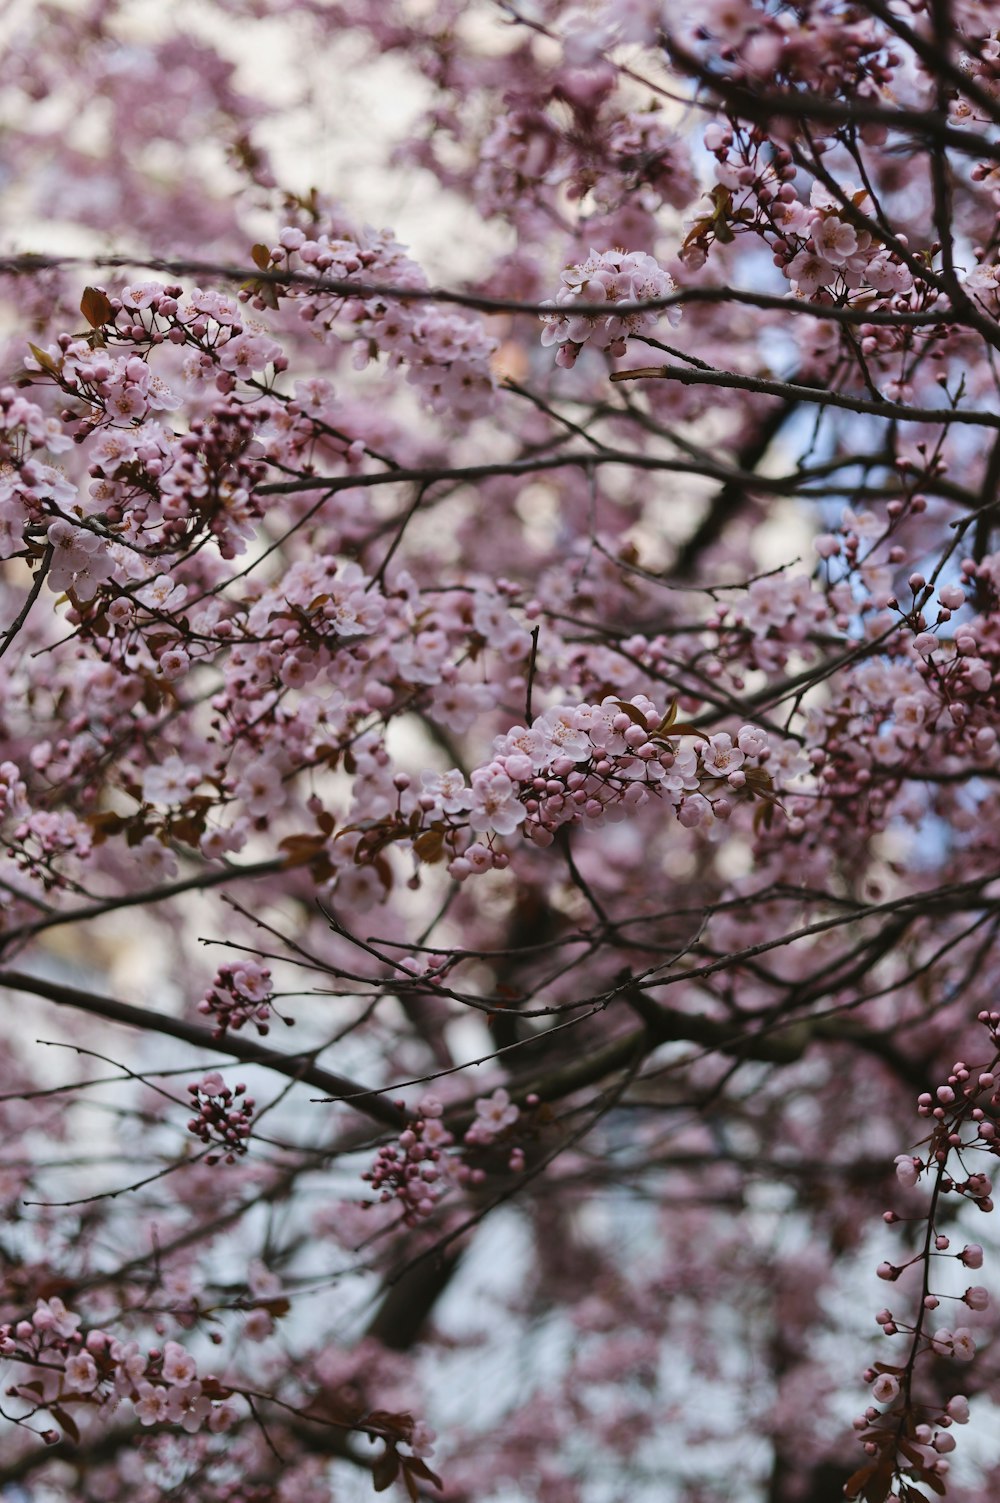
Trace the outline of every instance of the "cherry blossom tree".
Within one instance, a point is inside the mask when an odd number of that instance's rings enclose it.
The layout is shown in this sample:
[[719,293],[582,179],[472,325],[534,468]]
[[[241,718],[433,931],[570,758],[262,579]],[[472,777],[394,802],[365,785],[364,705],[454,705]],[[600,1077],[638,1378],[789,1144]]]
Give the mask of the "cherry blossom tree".
[[[1000,19],[991,0],[225,0],[168,8],[136,0],[5,6],[0,77],[5,373],[0,392],[0,988],[0,1198],[0,1496],[22,1503],[325,1503],[383,1492],[453,1503],[992,1500],[997,1489],[991,1172],[1000,1115],[1000,407]],[[390,142],[361,207],[338,187],[368,136]],[[296,129],[324,149],[302,159]]]

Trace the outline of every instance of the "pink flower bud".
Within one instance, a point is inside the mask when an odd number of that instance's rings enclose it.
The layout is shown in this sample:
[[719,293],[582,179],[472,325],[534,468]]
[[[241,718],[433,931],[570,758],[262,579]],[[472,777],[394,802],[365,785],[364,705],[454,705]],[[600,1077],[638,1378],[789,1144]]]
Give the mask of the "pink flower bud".
[[910,1188],[916,1185],[919,1177],[919,1161],[915,1161],[911,1155],[898,1155],[895,1160],[897,1180],[905,1187]]
[[946,1413],[956,1424],[964,1424],[969,1422],[969,1406],[967,1398],[961,1395],[956,1395],[950,1399],[946,1407]]
[[898,1381],[892,1374],[884,1373],[879,1375],[872,1386],[872,1393],[877,1402],[884,1404],[892,1402],[898,1395],[901,1388]]

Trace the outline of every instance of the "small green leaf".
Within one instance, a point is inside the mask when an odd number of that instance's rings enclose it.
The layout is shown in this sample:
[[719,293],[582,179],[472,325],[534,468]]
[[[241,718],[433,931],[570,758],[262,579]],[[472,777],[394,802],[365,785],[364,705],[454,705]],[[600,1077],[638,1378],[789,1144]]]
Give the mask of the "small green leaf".
[[61,367],[43,350],[29,341],[28,345],[32,355],[42,369],[55,376],[59,376]]

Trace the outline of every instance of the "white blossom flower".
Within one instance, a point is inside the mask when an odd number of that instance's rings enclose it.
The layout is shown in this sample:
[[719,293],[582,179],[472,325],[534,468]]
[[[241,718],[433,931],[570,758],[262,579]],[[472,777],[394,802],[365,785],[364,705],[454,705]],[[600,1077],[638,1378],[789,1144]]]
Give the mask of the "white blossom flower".
[[518,1107],[510,1101],[509,1093],[504,1088],[497,1088],[489,1098],[482,1098],[476,1101],[476,1126],[480,1131],[484,1130],[495,1136],[516,1122],[520,1114]]
[[470,812],[469,821],[472,828],[477,831],[492,830],[498,834],[504,835],[513,833],[526,816],[526,810],[517,798],[515,785],[503,770],[493,763],[472,773],[472,793],[474,801]]
[[165,1402],[163,1390],[148,1383],[139,1384],[133,1404],[136,1415],[142,1425],[149,1426],[160,1422],[165,1416]]
[[163,763],[151,765],[144,772],[142,782],[142,796],[145,803],[170,805],[183,801],[198,785],[202,779],[201,769],[191,764],[185,764],[178,755],[170,755]]
[[65,1369],[65,1383],[68,1388],[75,1391],[89,1391],[96,1386],[98,1379],[97,1367],[91,1354],[85,1350],[72,1353],[66,1360]]

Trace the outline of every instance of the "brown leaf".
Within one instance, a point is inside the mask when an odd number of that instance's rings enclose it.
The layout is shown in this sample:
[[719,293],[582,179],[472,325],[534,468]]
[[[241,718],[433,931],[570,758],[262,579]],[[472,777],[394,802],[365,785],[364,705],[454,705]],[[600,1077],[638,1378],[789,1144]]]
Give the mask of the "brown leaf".
[[114,320],[114,312],[107,294],[101,289],[88,286],[83,293],[80,306],[81,311],[89,324],[96,329]]
[[317,859],[325,849],[325,836],[319,835],[302,834],[289,836],[279,842],[279,850],[285,852],[285,860],[284,864],[286,868],[304,865]]
[[860,1496],[868,1479],[872,1477],[878,1466],[878,1462],[869,1462],[857,1470],[844,1485],[844,1496],[848,1499],[853,1499]]
[[711,217],[705,217],[696,221],[683,242],[682,250],[687,250],[695,243],[710,229],[712,222]]
[[250,282],[241,284],[265,305],[264,306],[275,310],[279,308],[279,296],[276,288],[271,282]]
[[233,1391],[223,1384],[215,1376],[207,1376],[200,1380],[204,1396],[212,1399],[223,1400],[231,1396]]
[[439,1476],[428,1467],[421,1457],[409,1457],[403,1459],[403,1464],[406,1470],[421,1478],[430,1482],[439,1489],[443,1489],[443,1483]]
[[668,733],[672,727],[677,717],[678,711],[678,704],[675,698],[671,702],[663,718],[656,730],[655,734],[662,735]]
[[385,1491],[397,1478],[400,1468],[400,1459],[394,1447],[388,1446],[383,1455],[373,1463],[373,1484],[376,1492]]
[[395,1433],[399,1438],[408,1439],[413,1429],[415,1422],[414,1418],[409,1412],[393,1412],[377,1409],[370,1412],[366,1418],[366,1423],[376,1428]]
[[759,834],[762,828],[770,829],[774,821],[774,813],[775,805],[771,802],[759,803],[754,811],[753,823],[754,833]]
[[413,841],[413,850],[419,859],[429,864],[433,864],[441,860],[443,856],[444,831],[440,828],[432,827],[421,834]]
[[614,702],[619,711],[627,715],[631,722],[644,730],[646,729],[646,718],[643,712],[633,705],[627,702],[620,700],[615,700]]
[[285,1297],[280,1296],[257,1303],[257,1307],[265,1310],[271,1315],[277,1318],[287,1314],[291,1308],[290,1301]]
[[864,1492],[866,1503],[884,1503],[892,1487],[893,1473],[895,1469],[891,1457],[883,1456],[877,1463],[874,1474],[869,1481]]
[[196,813],[174,819],[170,824],[170,834],[172,838],[192,847],[197,846],[205,832],[206,824],[204,816]]
[[354,854],[354,864],[359,865],[374,861],[381,851],[405,835],[405,827],[402,831],[394,822],[387,821],[381,825],[366,832],[359,842]]
[[80,1434],[75,1421],[60,1405],[49,1405],[50,1412],[59,1424],[68,1438],[75,1444],[79,1444]]
[[110,836],[117,835],[125,828],[127,821],[125,817],[112,811],[102,811],[86,816],[85,823],[90,827],[94,844],[101,844]]

